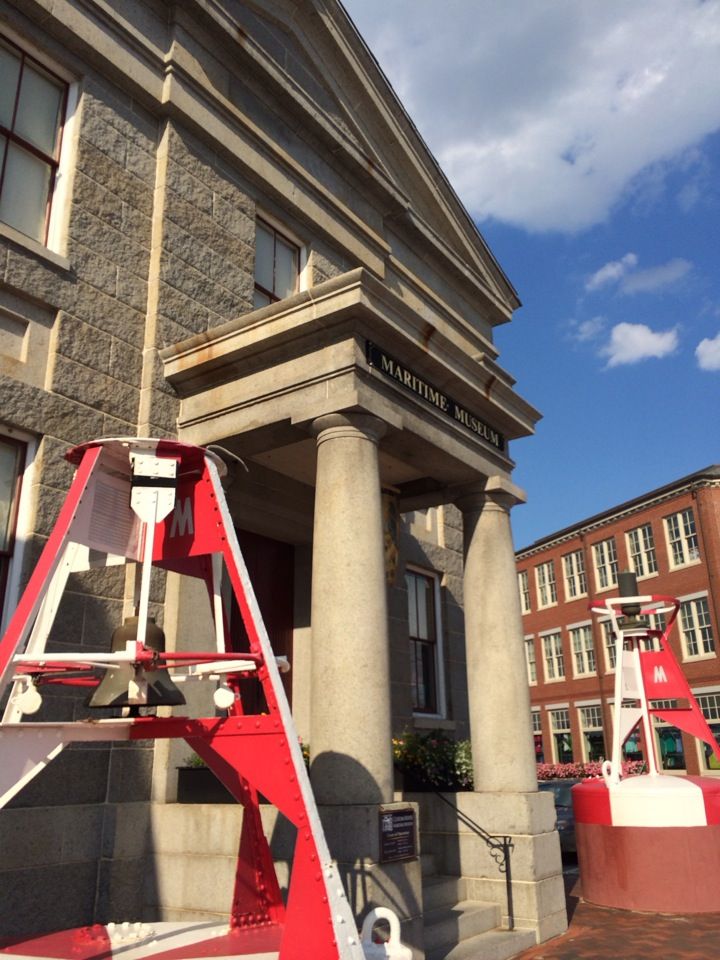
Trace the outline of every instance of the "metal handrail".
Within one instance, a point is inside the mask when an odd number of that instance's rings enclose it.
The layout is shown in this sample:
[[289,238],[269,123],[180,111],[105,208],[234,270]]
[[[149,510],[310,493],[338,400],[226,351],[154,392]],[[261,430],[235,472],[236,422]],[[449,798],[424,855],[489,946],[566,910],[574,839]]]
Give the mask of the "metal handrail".
[[512,887],[512,878],[510,852],[515,847],[511,837],[506,835],[492,835],[463,812],[459,810],[457,806],[439,791],[435,790],[434,793],[445,803],[453,809],[462,823],[469,828],[483,840],[488,848],[493,859],[498,866],[501,874],[505,874],[505,880],[509,931],[514,931],[514,911]]

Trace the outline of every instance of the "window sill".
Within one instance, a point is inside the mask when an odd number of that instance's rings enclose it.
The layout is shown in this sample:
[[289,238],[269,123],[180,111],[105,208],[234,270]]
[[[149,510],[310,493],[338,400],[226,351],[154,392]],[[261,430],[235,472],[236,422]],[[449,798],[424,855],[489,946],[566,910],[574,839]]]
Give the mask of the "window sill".
[[573,680],[578,680],[592,678],[597,678],[597,671],[590,671],[592,672],[578,673],[573,673]]
[[545,678],[545,684],[549,684],[562,683],[566,681],[566,677],[564,675],[563,677],[549,678]]
[[550,609],[559,606],[557,601],[552,602],[544,605],[538,604],[537,610],[542,611]]
[[0,222],[0,237],[7,239],[31,253],[45,260],[49,263],[64,270],[69,271],[71,267],[69,259],[51,250],[37,241],[23,234],[7,224]]
[[683,655],[683,663],[689,663],[708,660],[717,659],[717,652],[713,651],[714,652],[694,655]]
[[659,571],[654,572],[640,575],[637,575],[637,582],[645,581],[659,577]]
[[689,567],[700,565],[703,561],[702,562],[702,558],[698,558],[676,565],[670,564],[669,568],[669,572],[671,573],[679,570],[683,570]]

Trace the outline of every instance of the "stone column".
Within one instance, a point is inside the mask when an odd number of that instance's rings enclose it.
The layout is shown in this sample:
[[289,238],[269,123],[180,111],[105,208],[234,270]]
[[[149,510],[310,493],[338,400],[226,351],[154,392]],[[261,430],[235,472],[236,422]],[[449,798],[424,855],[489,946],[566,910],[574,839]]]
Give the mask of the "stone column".
[[317,461],[312,574],[312,695],[311,724],[312,780],[319,804],[376,804],[393,800],[388,631],[380,485],[377,445],[386,428],[381,420],[365,414],[334,414],[317,419],[312,425],[317,437]]
[[464,606],[470,724],[473,747],[475,790],[482,792],[527,792],[537,790],[536,767],[532,736],[529,692],[525,659],[522,622],[509,512],[512,506],[525,500],[521,490],[502,478],[493,476],[484,486],[459,497],[456,501],[464,516]]

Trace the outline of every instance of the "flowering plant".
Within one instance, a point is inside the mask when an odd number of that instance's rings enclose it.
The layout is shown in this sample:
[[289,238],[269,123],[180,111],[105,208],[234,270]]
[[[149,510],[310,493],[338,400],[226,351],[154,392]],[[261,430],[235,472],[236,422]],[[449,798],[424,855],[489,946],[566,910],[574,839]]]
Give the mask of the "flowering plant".
[[[593,761],[585,763],[541,763],[537,765],[537,780],[564,779],[577,779],[597,777],[602,776],[602,761]],[[622,776],[630,776],[644,773],[645,765],[644,761],[623,761],[622,766]]]
[[412,780],[437,789],[450,790],[471,790],[473,781],[471,752],[469,740],[455,741],[441,731],[436,730],[426,733],[415,733],[406,731],[399,737],[393,739],[392,743],[395,766]]

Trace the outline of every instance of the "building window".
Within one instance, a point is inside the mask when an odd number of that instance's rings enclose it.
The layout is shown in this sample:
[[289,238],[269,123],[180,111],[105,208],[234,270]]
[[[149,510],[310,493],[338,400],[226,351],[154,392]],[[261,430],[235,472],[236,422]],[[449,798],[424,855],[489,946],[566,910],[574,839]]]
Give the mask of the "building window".
[[617,639],[612,627],[612,620],[601,621],[600,626],[602,631],[606,662],[608,671],[614,671],[616,666],[617,651],[616,646]]
[[669,549],[671,567],[675,568],[697,561],[700,557],[696,527],[692,507],[665,518],[665,526]]
[[618,571],[616,547],[614,537],[593,545],[593,550],[597,589],[601,590],[617,584],[617,577]]
[[558,763],[569,763],[573,761],[572,741],[570,729],[569,708],[551,710],[550,713],[554,761]]
[[15,545],[15,531],[22,473],[25,464],[26,450],[25,444],[5,436],[0,436],[0,612],[4,609],[9,569]]
[[533,735],[535,755],[536,763],[544,763],[544,753],[542,733],[542,719],[539,709],[533,709],[531,712]]
[[587,595],[587,586],[585,566],[583,552],[579,550],[571,553],[563,557],[563,563],[565,583],[565,594],[566,600],[569,600]]
[[596,673],[596,662],[591,625],[583,625],[569,630],[573,653],[575,676],[587,676]]
[[434,575],[407,570],[405,575],[408,597],[408,616],[411,666],[411,693],[413,710],[418,713],[437,714],[442,712],[443,706],[440,689],[441,664],[439,651],[438,600],[437,596],[438,580]]
[[518,574],[518,583],[522,613],[525,614],[531,612],[531,607],[528,574],[526,570]]
[[601,705],[592,705],[579,708],[584,758],[586,762],[599,761],[605,759],[605,747]]
[[552,681],[561,680],[565,678],[564,661],[561,634],[559,632],[542,636],[543,643],[545,676],[546,681]]
[[539,607],[543,608],[557,603],[557,593],[555,576],[554,561],[551,560],[539,565],[535,568],[539,602]]
[[525,647],[527,671],[529,684],[534,685],[537,681],[537,676],[536,655],[535,651],[534,638],[528,636],[525,640]]
[[[654,730],[659,760],[659,766],[664,770],[685,770],[686,766],[681,731],[657,717],[653,717],[654,723]],[[675,709],[678,705],[678,700],[658,700],[649,702],[651,707],[657,709]]]
[[2,37],[0,41],[0,221],[42,244],[47,242],[51,202],[58,172],[63,120],[67,104],[68,85],[10,41]]
[[680,623],[685,659],[714,655],[714,643],[707,597],[704,596],[683,601],[680,608]]
[[295,293],[298,288],[300,265],[300,247],[264,220],[258,218],[256,222],[255,273],[254,307],[258,308],[278,301]]
[[[717,743],[720,744],[720,693],[696,694],[697,702],[710,728]],[[699,744],[702,751],[703,766],[705,770],[720,771],[720,763],[709,745],[703,742]]]
[[630,560],[631,568],[639,578],[657,573],[658,569],[652,528],[649,523],[628,531],[627,536],[628,553]]

